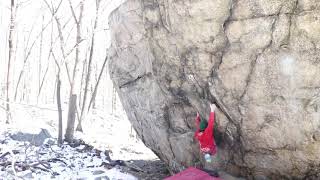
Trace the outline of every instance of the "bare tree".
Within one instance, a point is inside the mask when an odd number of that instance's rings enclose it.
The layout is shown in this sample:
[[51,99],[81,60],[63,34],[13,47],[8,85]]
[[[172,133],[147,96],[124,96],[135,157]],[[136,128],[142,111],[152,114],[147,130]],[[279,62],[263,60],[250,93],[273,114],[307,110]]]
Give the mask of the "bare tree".
[[[80,30],[81,26],[82,13],[83,9],[83,4],[81,1],[80,8],[80,12],[79,19],[76,18],[76,17],[72,6],[70,2],[70,7],[72,10],[73,16],[76,22],[78,30],[76,31],[78,32],[77,37],[76,43],[73,48],[69,51],[68,52],[66,51],[64,46],[65,42],[64,37],[62,32],[63,28],[60,23],[59,19],[54,12],[54,7],[49,5],[49,3],[45,0],[44,1],[49,9],[56,22],[60,41],[60,48],[63,58],[62,64],[64,64],[67,73],[70,86],[69,107],[68,115],[68,119],[66,133],[66,139],[68,139],[69,143],[73,138],[74,123],[75,117],[75,112],[77,112],[77,109],[73,110],[72,108],[77,106],[72,103],[76,103],[76,101],[73,101],[74,97],[73,95],[75,95],[76,100],[76,96],[73,92],[76,75],[76,71],[79,58],[79,50],[78,45],[82,42]],[[66,62],[68,56],[72,53],[75,48],[76,50],[76,55],[75,64],[73,72],[72,77],[70,75],[68,66],[67,61]]]
[[93,93],[88,106],[88,112],[90,109],[91,105],[93,102],[95,100],[98,88],[103,72],[105,68],[106,62],[107,64],[108,56],[106,56],[101,70],[99,76],[95,85]]
[[63,63],[65,66],[68,77],[68,79],[71,86],[71,80],[69,71],[68,66],[66,60],[68,55],[70,55],[77,45],[75,45],[67,54],[66,52],[64,44],[65,43],[63,33],[62,34],[63,26],[61,24],[59,19],[56,14],[57,12],[57,10],[60,6],[63,0],[61,0],[58,6],[58,8],[54,8],[53,5],[51,7],[50,4],[45,0],[43,0],[47,6],[51,13],[52,17],[54,17],[55,21],[57,25],[58,33],[60,41],[60,49],[62,53],[63,59],[64,60]]
[[77,18],[73,7],[70,0],[69,0],[69,4],[72,14],[74,20],[76,24],[77,33],[76,40],[76,54],[73,71],[71,84],[70,95],[73,94],[74,94],[75,78],[76,78],[77,66],[79,62],[79,51],[80,53],[79,45],[81,42],[82,41],[81,36],[81,27],[83,12],[83,1],[80,2],[80,13],[78,18]]
[[[74,127],[75,117],[76,107],[77,95],[73,94],[72,94],[69,101],[68,119],[67,127],[65,135],[65,140],[70,143],[71,142],[73,141]],[[69,124],[73,123],[73,125],[71,125]]]
[[[38,39],[41,35],[43,32],[52,21],[54,16],[55,17],[56,17],[55,15],[60,7],[62,0],[61,0],[57,8],[56,9],[51,11],[52,14],[52,19],[42,28],[41,32],[40,32],[32,43],[29,49],[27,50],[25,51],[24,56],[23,66],[19,74],[19,76],[18,81],[16,85],[14,99],[16,100],[19,87],[20,83],[21,80],[25,70],[25,64],[27,63],[30,56],[32,52],[32,50]],[[29,37],[27,43],[28,41],[27,46],[28,46],[31,34],[32,31],[35,24],[35,22],[32,27],[32,29],[30,33],[29,32]],[[50,7],[50,6],[48,3],[47,5]],[[47,3],[45,0],[44,1]],[[49,9],[51,10],[51,8]],[[25,48],[27,49],[27,47]]]
[[[50,61],[49,60],[51,56],[53,48],[53,36],[54,26],[52,22],[51,31],[51,36],[50,47],[47,59],[48,60],[47,63],[46,69],[42,78],[40,82],[39,89],[37,97],[38,100],[39,98],[39,97],[41,93],[41,91],[43,87],[45,80],[46,77],[48,72],[49,68]],[[41,77],[41,72],[40,75]],[[55,95],[55,92],[54,93]]]
[[[38,71],[38,92],[40,92],[41,86],[41,79],[42,63],[41,64],[42,57],[43,41],[43,33],[45,32],[41,31],[40,42],[39,47],[40,45],[39,50],[39,61],[38,66],[39,64]],[[44,15],[42,15],[42,30],[44,27]],[[39,96],[37,96],[37,104],[39,100]]]
[[80,2],[80,13],[78,19],[76,16],[74,9],[70,0],[69,0],[69,4],[74,20],[76,24],[77,30],[76,45],[76,53],[73,71],[71,83],[69,101],[69,105],[68,116],[67,127],[65,137],[66,141],[71,142],[73,139],[74,126],[75,122],[76,104],[77,96],[74,92],[75,81],[76,75],[77,67],[79,60],[79,45],[81,41],[81,26],[83,11],[83,1]]
[[58,116],[58,145],[61,146],[63,141],[62,136],[62,120],[63,122],[62,115],[61,98],[61,88],[60,71],[60,66],[53,52],[52,51],[52,55],[58,69],[58,71],[56,77],[57,77],[56,82],[56,93],[57,100]]
[[[54,41],[53,38],[53,25],[52,23],[51,34],[51,42],[49,52],[47,59],[49,60],[52,54],[53,46],[57,41],[58,40],[60,40],[59,34],[55,39]],[[38,99],[39,97],[45,81],[49,68],[50,61],[46,61],[48,62],[46,68],[45,72],[43,76],[40,84],[39,91],[37,97],[38,95]],[[66,56],[67,56],[72,53],[72,52],[74,48],[72,49],[68,52]],[[65,25],[62,26],[62,30],[63,29],[65,28],[67,23],[69,23],[70,20],[68,20]],[[69,33],[70,34],[73,28],[72,27]],[[54,97],[56,93],[57,92],[54,92]],[[77,46],[76,44],[75,47]]]
[[9,123],[10,115],[10,104],[9,106],[10,101],[10,97],[9,93],[10,87],[10,71],[11,61],[14,53],[13,44],[13,36],[15,28],[15,23],[16,9],[15,0],[11,0],[10,10],[11,10],[10,22],[9,37],[8,41],[9,43],[9,54],[7,70],[7,74],[6,97],[7,95],[6,101],[7,99],[6,106],[6,123]]
[[59,146],[61,146],[63,141],[62,136],[62,116],[61,99],[61,87],[60,72],[57,75],[57,100],[58,114],[59,118],[58,125],[58,142]]
[[82,123],[81,125],[83,118],[84,120],[84,110],[86,107],[86,102],[87,98],[88,88],[90,82],[91,70],[91,66],[93,57],[95,42],[95,34],[97,27],[99,14],[99,10],[100,2],[102,0],[96,0],[96,15],[95,19],[94,24],[91,41],[91,45],[90,50],[88,64],[86,77],[85,84],[83,99],[81,110],[80,119],[79,123],[76,129],[78,131],[82,131]]
[[81,79],[80,91],[79,98],[79,107],[81,107],[82,101],[82,92],[83,94],[82,88],[84,83],[86,72],[87,66],[87,62],[88,52],[90,51],[90,47],[88,45],[88,50],[86,50],[85,58],[83,62],[82,70]]
[[[61,79],[60,81],[61,65],[59,65],[64,63],[62,62],[65,62],[65,56],[63,44],[63,38],[61,30],[61,25],[56,15],[57,9],[56,11],[52,4],[52,8],[46,0],[44,0],[44,1],[48,7],[49,11],[50,10],[52,17],[54,17],[56,22],[59,34],[60,43],[61,47],[60,48],[62,52],[64,60],[60,63],[57,60],[52,48],[51,47],[50,51],[58,69],[57,75],[57,80],[56,82],[57,86],[56,90],[57,96],[58,116],[59,116],[58,127],[58,144],[61,145],[63,140],[62,137],[62,116],[61,97]],[[60,7],[62,1],[62,0],[61,0],[59,4]],[[52,43],[52,37],[51,39],[51,45]]]

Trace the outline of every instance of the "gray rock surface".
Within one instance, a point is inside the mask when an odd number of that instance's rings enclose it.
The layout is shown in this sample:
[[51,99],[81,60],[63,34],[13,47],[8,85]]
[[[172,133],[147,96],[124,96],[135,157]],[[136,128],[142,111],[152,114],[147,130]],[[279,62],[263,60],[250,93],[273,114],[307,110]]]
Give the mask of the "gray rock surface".
[[187,166],[192,166],[203,162],[197,143],[192,137],[195,129],[194,118],[198,110],[203,116],[209,115],[209,102],[215,102],[218,108],[215,132],[219,148],[218,153],[221,168],[232,174],[260,179],[307,178],[316,177],[320,171],[320,108],[320,0],[140,0],[129,0],[112,13],[109,19],[112,33],[112,41],[109,66],[111,76],[130,121],[145,144],[170,166],[173,171],[178,171]]
[[44,144],[46,140],[47,139],[48,139],[46,143],[51,144],[55,143],[54,142],[47,138],[52,138],[52,137],[48,131],[49,130],[43,129],[42,128],[38,134],[36,134],[24,133],[20,132],[13,134],[10,135],[10,138],[17,141],[26,141],[33,145],[38,146],[40,146]]

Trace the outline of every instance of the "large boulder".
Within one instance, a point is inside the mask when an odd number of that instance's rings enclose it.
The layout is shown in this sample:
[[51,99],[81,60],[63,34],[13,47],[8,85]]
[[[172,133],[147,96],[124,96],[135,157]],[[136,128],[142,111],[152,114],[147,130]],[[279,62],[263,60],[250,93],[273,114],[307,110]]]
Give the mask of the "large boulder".
[[150,148],[176,172],[186,167],[204,163],[197,143],[193,138],[195,127],[194,119],[197,111],[206,117],[209,112],[209,105],[212,101],[217,104],[215,135],[219,149],[218,154],[221,168],[233,174],[256,178],[305,178],[316,177],[320,171],[320,49],[320,1],[316,0],[128,0],[111,14],[109,19],[112,35],[109,67],[111,76],[130,121],[145,144]]

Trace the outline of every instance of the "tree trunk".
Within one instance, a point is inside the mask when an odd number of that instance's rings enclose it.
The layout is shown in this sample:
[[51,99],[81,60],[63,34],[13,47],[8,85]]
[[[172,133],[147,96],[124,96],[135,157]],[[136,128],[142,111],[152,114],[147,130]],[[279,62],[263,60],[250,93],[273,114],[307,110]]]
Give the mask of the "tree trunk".
[[71,87],[70,91],[70,95],[73,94],[74,94],[75,79],[76,77],[77,67],[79,60],[79,51],[80,53],[79,45],[81,41],[81,25],[83,13],[83,3],[81,0],[80,5],[80,14],[78,18],[78,20],[76,16],[70,0],[69,1],[69,3],[72,14],[77,27],[76,47],[76,54],[74,66],[72,76]]
[[91,42],[91,44],[89,58],[87,72],[85,83],[85,87],[84,92],[82,105],[81,109],[80,120],[76,130],[82,130],[82,124],[81,126],[82,121],[84,118],[84,110],[86,107],[87,94],[90,80],[91,71],[91,67],[93,56],[93,51],[95,43],[95,32],[97,27],[98,19],[98,14],[99,10],[100,0],[96,0],[96,16],[94,24],[93,32]]
[[81,106],[82,104],[82,98],[81,100],[82,96],[82,88],[83,86],[86,73],[87,65],[87,55],[89,51],[88,49],[86,52],[85,58],[86,57],[83,63],[82,71],[81,80],[79,98],[79,107],[82,108]]
[[69,102],[68,119],[67,123],[67,127],[65,135],[65,140],[70,143],[71,142],[73,141],[74,127],[75,119],[76,105],[77,95],[73,94],[74,95],[71,95]]
[[61,101],[61,97],[60,93],[61,89],[61,83],[60,76],[58,73],[57,78],[57,89],[56,87],[57,94],[57,98],[58,114],[59,118],[58,127],[58,145],[61,146],[63,141],[62,136],[62,114]]
[[43,31],[41,32],[40,33],[36,38],[31,45],[29,49],[28,48],[28,47],[32,32],[35,26],[35,24],[34,22],[30,31],[27,39],[25,45],[26,43],[24,50],[24,56],[22,68],[19,74],[19,77],[15,88],[14,99],[15,101],[17,98],[20,83],[25,72],[25,66],[26,66],[28,62],[29,64],[28,60],[31,55],[32,51],[33,48],[36,43],[39,36],[41,37],[41,33],[43,33]]
[[[78,18],[77,18],[71,2],[70,0],[69,1],[69,5],[75,22],[77,26],[76,48],[76,54],[74,66],[72,76],[70,91],[69,106],[70,108],[70,104],[73,103],[72,100],[72,96],[74,96],[74,89],[76,81],[75,82],[76,77],[77,67],[79,60],[79,55],[80,51],[79,49],[79,45],[81,41],[81,25],[83,13],[83,1],[80,2],[80,13]],[[68,116],[68,118],[67,130],[70,129],[74,130],[74,122],[75,124],[74,117],[72,116]],[[75,112],[70,112],[70,110],[76,111],[76,100],[74,103],[75,109],[73,109],[69,108],[69,110],[68,114],[73,113]],[[73,117],[73,121],[72,119],[68,119]],[[81,129],[80,129],[81,131],[83,130]],[[72,140],[71,138],[70,140]],[[79,120],[80,122],[80,119]]]
[[[43,37],[43,30],[41,33],[40,39],[39,50],[39,62],[38,66],[39,64],[38,71],[38,92],[42,91],[41,90],[42,83],[41,82],[41,74],[42,66],[41,62],[42,58]],[[42,29],[44,28],[44,15],[42,15]],[[37,104],[39,100],[39,96],[37,96]]]
[[[39,98],[42,89],[45,81],[46,75],[47,75],[50,64],[50,60],[49,62],[52,53],[53,47],[53,38],[54,26],[52,22],[51,30],[50,45],[49,53],[47,59],[48,63],[47,61],[47,66],[44,74],[41,81],[38,94],[37,98]],[[54,102],[54,97],[53,100]],[[43,27],[42,29],[44,29]]]
[[7,70],[7,79],[6,86],[7,84],[6,91],[6,101],[7,99],[6,106],[6,123],[8,124],[10,120],[10,104],[9,106],[10,98],[9,92],[10,88],[10,70],[11,62],[13,55],[14,52],[13,47],[13,37],[15,26],[15,1],[13,0],[11,0],[11,17],[10,21],[9,38],[9,54]]
[[88,106],[88,112],[90,109],[91,105],[95,99],[96,97],[97,92],[100,80],[101,80],[102,75],[105,68],[106,62],[107,64],[108,56],[107,54],[106,57],[104,61],[103,65],[98,78],[96,85],[95,85],[93,93]]

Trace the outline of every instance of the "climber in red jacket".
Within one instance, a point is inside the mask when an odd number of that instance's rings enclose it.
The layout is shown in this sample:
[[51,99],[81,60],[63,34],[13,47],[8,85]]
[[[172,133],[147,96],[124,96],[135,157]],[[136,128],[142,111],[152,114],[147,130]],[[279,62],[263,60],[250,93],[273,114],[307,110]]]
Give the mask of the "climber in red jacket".
[[217,154],[216,153],[216,146],[213,134],[214,126],[214,112],[216,108],[216,106],[215,104],[211,104],[210,107],[211,110],[208,123],[203,119],[201,120],[199,113],[197,113],[196,122],[197,127],[197,131],[195,132],[195,136],[198,140],[200,145],[200,148],[201,152],[206,154],[206,156],[213,155]]

